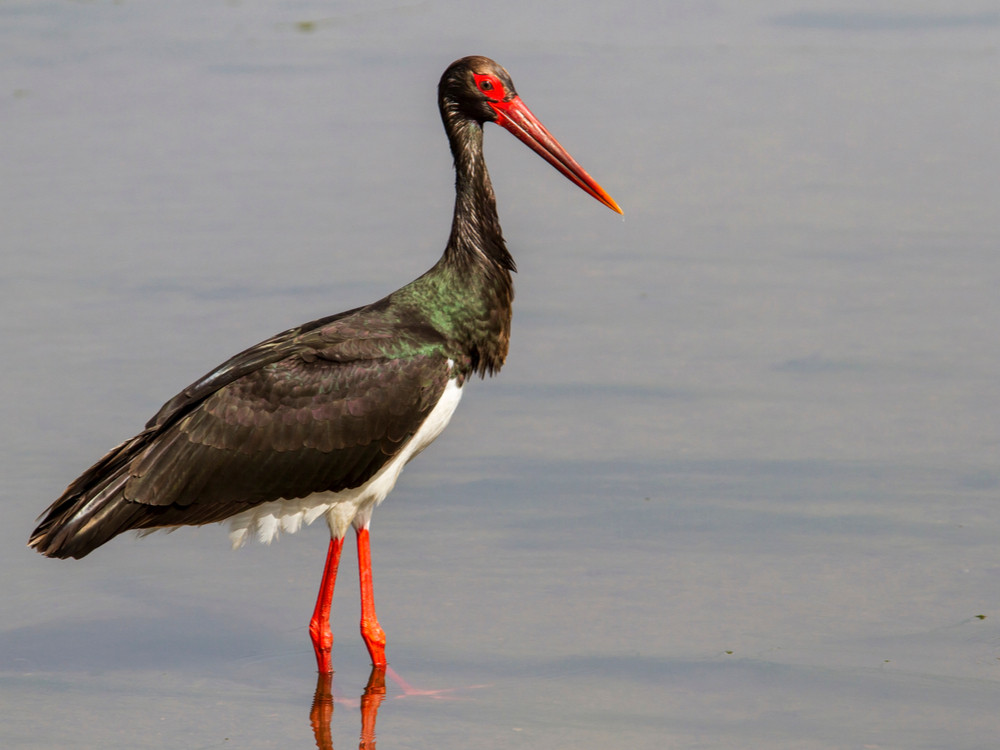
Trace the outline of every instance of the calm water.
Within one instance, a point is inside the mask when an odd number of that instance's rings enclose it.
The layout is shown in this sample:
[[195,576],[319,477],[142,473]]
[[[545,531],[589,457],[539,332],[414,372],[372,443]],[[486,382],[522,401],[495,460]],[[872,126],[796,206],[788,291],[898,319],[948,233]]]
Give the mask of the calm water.
[[[525,101],[627,211],[624,222],[576,189],[499,128],[488,128],[487,149],[506,234],[520,267],[512,355],[500,378],[472,385],[447,433],[409,469],[372,524],[376,584],[391,666],[412,686],[441,694],[412,696],[391,679],[377,716],[377,742],[385,748],[988,748],[1000,737],[1000,344],[999,15],[976,3],[881,3],[876,13],[836,0],[817,11],[798,3],[581,3],[309,2],[137,3],[8,2],[0,5],[0,108],[4,147],[0,208],[4,228],[2,472],[0,542],[0,743],[5,748],[313,747],[314,662],[306,630],[327,542],[324,527],[232,553],[219,526],[116,541],[80,562],[49,561],[24,548],[34,517],[106,448],[133,434],[166,398],[231,354],[285,327],[372,300],[418,275],[438,258],[450,223],[452,172],[433,97],[438,75],[454,57],[491,54],[510,70]],[[354,747],[369,670],[357,627],[355,564],[346,557],[334,606],[333,746]]]

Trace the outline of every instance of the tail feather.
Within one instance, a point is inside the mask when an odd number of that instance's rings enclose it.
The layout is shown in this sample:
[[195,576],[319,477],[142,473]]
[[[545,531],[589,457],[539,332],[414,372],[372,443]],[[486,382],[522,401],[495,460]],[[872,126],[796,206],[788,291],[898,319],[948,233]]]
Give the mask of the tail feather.
[[42,514],[40,523],[30,537],[28,545],[46,556],[58,558],[81,558],[122,532],[157,524],[151,522],[156,514],[157,508],[127,500],[124,493],[132,460],[146,448],[152,437],[153,430],[147,430],[115,447],[69,486],[63,494]]

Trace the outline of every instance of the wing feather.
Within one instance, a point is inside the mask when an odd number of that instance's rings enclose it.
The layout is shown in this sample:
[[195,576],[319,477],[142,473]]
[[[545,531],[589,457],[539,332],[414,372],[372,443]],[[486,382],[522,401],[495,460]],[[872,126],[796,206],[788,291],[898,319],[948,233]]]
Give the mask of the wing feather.
[[64,494],[49,507],[29,543],[47,555],[81,557],[127,529],[207,523],[222,520],[260,503],[361,486],[404,447],[439,400],[450,377],[464,377],[464,369],[453,373],[451,360],[462,358],[436,330],[423,324],[405,325],[378,302],[359,316],[353,310],[286,331],[236,355],[168,401],[138,435],[116,447],[69,486]]
[[236,505],[305,496],[320,491],[339,491],[363,484],[411,438],[443,392],[449,375],[447,362],[441,354],[404,359],[354,362],[347,366],[326,361],[291,358],[267,366],[221,388],[168,429],[131,464],[125,494],[130,501],[154,505],[212,504],[223,518],[235,512]]

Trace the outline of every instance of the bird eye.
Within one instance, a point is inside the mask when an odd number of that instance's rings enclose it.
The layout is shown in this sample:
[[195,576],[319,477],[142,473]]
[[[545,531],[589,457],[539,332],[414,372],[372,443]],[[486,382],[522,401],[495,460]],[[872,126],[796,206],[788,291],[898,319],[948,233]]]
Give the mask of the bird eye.
[[503,85],[499,79],[492,75],[486,74],[473,74],[475,82],[479,90],[485,94],[492,100],[498,101],[503,99],[506,94]]

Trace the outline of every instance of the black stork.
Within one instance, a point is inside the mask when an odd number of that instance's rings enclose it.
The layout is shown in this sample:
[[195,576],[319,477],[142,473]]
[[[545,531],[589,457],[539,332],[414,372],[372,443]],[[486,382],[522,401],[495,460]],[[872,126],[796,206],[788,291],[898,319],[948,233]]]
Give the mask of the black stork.
[[385,666],[385,636],[375,614],[368,529],[373,509],[388,495],[404,466],[442,432],[457,405],[467,378],[499,372],[508,352],[515,265],[501,234],[494,193],[483,157],[483,124],[490,121],[504,127],[591,196],[621,214],[619,206],[568,154],[521,101],[506,70],[488,58],[473,55],[451,63],[440,80],[437,99],[456,168],[456,199],[450,239],[440,260],[425,274],[377,302],[289,329],[236,355],[168,401],[138,435],[118,445],[74,481],[44,513],[28,544],[49,558],[83,557],[122,532],[230,521],[234,548],[253,535],[263,542],[324,517],[332,535],[310,631],[320,674],[331,673],[330,607],[344,536],[351,525],[356,531],[361,596],[361,633],[375,666]]

